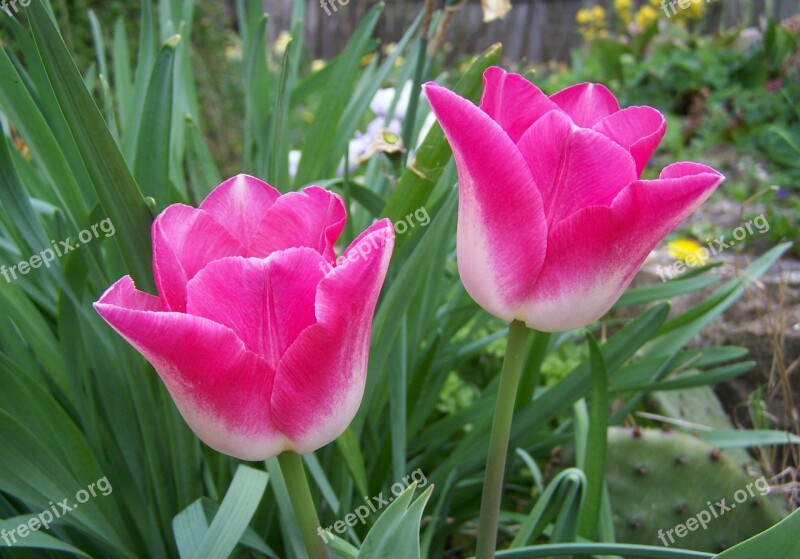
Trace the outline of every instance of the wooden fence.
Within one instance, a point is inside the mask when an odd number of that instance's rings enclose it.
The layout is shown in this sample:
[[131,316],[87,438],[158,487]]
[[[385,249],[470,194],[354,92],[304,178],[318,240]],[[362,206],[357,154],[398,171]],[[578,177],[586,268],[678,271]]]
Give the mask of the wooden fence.
[[[446,38],[454,55],[479,53],[494,42],[503,42],[505,56],[513,60],[524,59],[533,62],[568,59],[570,50],[582,43],[574,22],[576,13],[580,8],[603,3],[609,10],[612,0],[512,0],[513,9],[504,19],[487,24],[483,23],[481,6],[479,0],[471,0],[457,13]],[[271,15],[268,26],[269,36],[273,38],[282,30],[289,29],[292,1],[307,1],[306,41],[314,57],[329,58],[340,52],[353,32],[357,22],[377,1],[373,0],[351,0],[344,6],[337,5],[336,13],[329,7],[330,15],[320,6],[320,0],[264,0],[265,10]],[[781,19],[800,14],[800,0],[715,0],[711,5],[711,25],[719,24],[734,25],[746,18],[752,23],[754,19],[768,12]],[[386,6],[376,33],[385,42],[397,41],[420,10],[422,1],[386,0]]]

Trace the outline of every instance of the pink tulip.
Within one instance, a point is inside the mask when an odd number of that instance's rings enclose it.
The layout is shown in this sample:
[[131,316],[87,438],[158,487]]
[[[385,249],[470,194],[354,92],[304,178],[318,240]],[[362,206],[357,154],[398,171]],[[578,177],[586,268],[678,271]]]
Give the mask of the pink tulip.
[[159,297],[137,291],[130,277],[124,277],[109,288],[94,306],[101,316],[154,366],[189,426],[208,445],[224,453],[246,460],[263,460],[288,450],[306,454],[329,443],[346,429],[360,405],[365,385],[372,316],[394,247],[394,232],[390,220],[378,221],[358,237],[337,262],[333,246],[347,218],[341,197],[315,186],[283,195],[259,179],[239,174],[216,188],[197,209],[180,204],[170,206],[152,223],[154,273]]
[[602,85],[586,83],[567,88],[549,97],[521,76],[492,67],[484,75],[485,90],[479,107],[432,82],[424,86],[431,106],[452,146],[460,178],[457,244],[458,269],[467,292],[488,312],[509,322],[516,318],[541,331],[563,331],[589,324],[607,312],[629,284],[639,267],[659,241],[698,207],[725,178],[708,166],[685,162],[668,165],[656,180],[640,180],[641,173],[665,133],[666,121],[658,111],[646,106],[621,109],[612,93]]

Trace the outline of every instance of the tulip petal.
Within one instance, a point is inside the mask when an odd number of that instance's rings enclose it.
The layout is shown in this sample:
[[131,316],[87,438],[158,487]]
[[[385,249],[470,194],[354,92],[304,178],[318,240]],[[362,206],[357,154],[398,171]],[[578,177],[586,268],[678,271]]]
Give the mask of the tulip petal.
[[595,206],[584,208],[560,223],[550,232],[546,260],[533,296],[515,315],[530,327],[545,331],[564,331],[585,325],[599,318],[610,309],[628,285],[647,256],[666,234],[688,217],[714,190],[725,178],[708,166],[691,163],[677,163],[666,168],[658,179],[650,181],[635,181],[621,192],[609,207]]
[[204,442],[218,451],[246,460],[262,460],[276,455],[288,448],[288,440],[275,429],[269,406],[274,372],[265,361],[248,351],[232,330],[204,318],[173,312],[155,312],[155,298],[137,291],[130,277],[125,277],[113,285],[94,306],[98,313],[154,366],[187,423]]
[[660,112],[653,108],[645,106],[627,108],[610,115],[594,125],[593,129],[605,135],[629,151],[636,162],[637,177],[640,175],[658,146],[666,131],[666,120]]
[[459,173],[459,207],[457,241],[459,271],[466,290],[487,311],[506,320],[513,318],[513,312],[525,298],[535,283],[543,262],[547,233],[542,197],[522,155],[501,126],[476,106],[452,92],[433,83],[424,86],[429,102],[452,146]]
[[304,329],[316,322],[314,309],[317,286],[324,275],[325,262],[320,254],[309,248],[294,248],[273,253],[266,259],[237,257],[221,259],[211,263],[189,282],[187,310],[189,314],[206,318],[233,330],[249,351],[258,355],[276,369],[282,355]]
[[582,83],[566,88],[551,96],[550,99],[564,110],[579,127],[590,128],[606,117],[620,110],[618,102],[611,91],[602,84],[590,83]]
[[549,228],[584,207],[594,205],[609,205],[621,190],[638,178],[633,160],[627,150],[598,132],[576,126],[564,112],[551,111],[535,122],[520,139],[517,145],[527,163],[544,200],[546,217]]
[[344,203],[340,196],[317,186],[311,186],[300,192],[291,192],[281,196],[262,218],[249,246],[249,256],[265,257],[275,251],[295,247],[309,247],[321,254],[331,263],[335,258],[334,245],[346,222],[346,213]]
[[155,282],[163,303],[163,309],[184,312],[186,307],[186,284],[199,271],[209,263],[220,258],[243,254],[245,248],[228,233],[227,229],[206,212],[180,204],[170,206],[156,218],[152,226],[153,248],[153,262]]
[[294,449],[299,452],[311,452],[333,440],[343,432],[354,417],[362,399],[366,379],[370,333],[374,309],[387,271],[394,244],[393,224],[385,218],[371,226],[350,245],[340,260],[341,264],[329,272],[319,285],[316,298],[316,324],[304,330],[285,354],[278,368],[272,399],[273,414],[280,430],[290,438]]
[[509,73],[498,67],[489,67],[484,74],[484,93],[479,107],[504,129],[515,144],[526,130],[545,113],[560,108],[534,85],[522,76],[517,74]]
[[252,238],[267,212],[280,197],[280,192],[266,183],[252,176],[241,174],[227,180],[213,190],[201,204],[200,209],[204,210],[213,216],[218,222],[226,227],[233,237],[237,239],[243,246],[250,246]]

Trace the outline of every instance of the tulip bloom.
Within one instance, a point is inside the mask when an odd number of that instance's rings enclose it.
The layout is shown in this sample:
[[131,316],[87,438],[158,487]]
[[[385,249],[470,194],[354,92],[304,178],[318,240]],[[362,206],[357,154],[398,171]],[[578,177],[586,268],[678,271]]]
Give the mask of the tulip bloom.
[[283,195],[259,179],[240,174],[217,187],[197,209],[179,203],[168,207],[157,217],[152,226],[154,274],[159,296],[137,291],[130,276],[113,284],[94,306],[101,316],[154,366],[189,426],[205,443],[219,451],[246,460],[262,460],[288,450],[306,454],[329,443],[346,429],[360,405],[365,384],[372,316],[394,246],[393,224],[385,219],[372,225],[353,242],[337,265],[334,244],[347,218],[341,197],[316,186]]
[[641,173],[665,133],[666,121],[657,110],[646,106],[621,109],[612,93],[602,85],[585,83],[568,88],[548,97],[522,77],[493,66],[484,75],[485,90],[479,107],[432,82],[426,85],[426,95],[450,143],[459,172],[459,202],[457,250],[459,272],[467,291],[486,311],[509,322],[517,318],[531,328],[546,331],[563,331],[589,324],[607,312],[629,284],[639,267],[659,241],[698,207],[725,178],[715,170],[702,164],[682,162],[667,166],[656,180],[640,180]]

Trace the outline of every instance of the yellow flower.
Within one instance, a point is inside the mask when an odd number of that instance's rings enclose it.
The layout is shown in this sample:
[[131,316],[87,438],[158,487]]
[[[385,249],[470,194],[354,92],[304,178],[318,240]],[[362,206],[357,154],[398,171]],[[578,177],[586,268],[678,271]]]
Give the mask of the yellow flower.
[[693,267],[704,264],[708,261],[709,255],[709,251],[704,247],[694,240],[689,238],[682,238],[668,242],[667,250],[672,257],[676,259],[681,260],[690,267]]
[[659,17],[659,13],[652,7],[648,5],[643,5],[637,12],[635,16],[635,22],[638,27],[642,29],[647,29],[657,21]]
[[683,9],[679,9],[675,15],[674,21],[683,27],[687,21],[700,19],[704,16],[707,2],[704,0],[692,0],[690,5]]
[[316,72],[320,71],[326,67],[326,62],[320,59],[316,59],[312,61],[311,65],[311,69],[312,73],[316,73]]
[[587,42],[591,42],[599,36],[605,36],[605,9],[601,6],[597,5],[589,9],[581,9],[576,14],[576,21],[579,25],[579,32]]
[[632,5],[632,0],[614,0],[614,4],[615,10],[619,11],[620,10],[630,10],[630,9]]
[[692,2],[691,6],[685,10],[686,16],[689,19],[699,19],[703,17],[705,10],[705,2],[701,0],[700,2]]
[[631,21],[631,12],[632,0],[614,0],[614,6],[616,14],[617,19],[624,24],[628,25]]
[[588,24],[592,22],[593,18],[592,14],[589,10],[585,9],[580,9],[576,15],[576,22],[580,24]]

